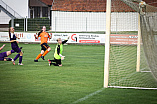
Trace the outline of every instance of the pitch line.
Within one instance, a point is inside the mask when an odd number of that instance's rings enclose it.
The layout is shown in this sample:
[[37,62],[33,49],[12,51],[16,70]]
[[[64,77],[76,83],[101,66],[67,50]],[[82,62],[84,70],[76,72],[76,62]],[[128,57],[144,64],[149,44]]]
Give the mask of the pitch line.
[[77,100],[70,104],[75,104],[83,101],[89,98],[90,97],[91,97],[103,91],[105,88],[101,88],[101,89],[94,92],[88,95],[87,95],[84,97]]
[[140,71],[143,72],[152,72],[150,71]]
[[[85,100],[88,99],[88,98],[93,96],[103,91],[105,88],[100,88],[102,89],[98,90],[97,91],[85,96],[86,97],[81,98],[77,100],[70,104],[76,104]],[[137,73],[138,72],[133,72],[135,73],[132,73],[125,77],[119,80],[118,81],[118,82],[121,81],[122,81],[127,78]],[[116,82],[110,84],[114,84],[117,83],[117,80]],[[142,72],[145,68],[142,68],[144,69],[141,69]]]

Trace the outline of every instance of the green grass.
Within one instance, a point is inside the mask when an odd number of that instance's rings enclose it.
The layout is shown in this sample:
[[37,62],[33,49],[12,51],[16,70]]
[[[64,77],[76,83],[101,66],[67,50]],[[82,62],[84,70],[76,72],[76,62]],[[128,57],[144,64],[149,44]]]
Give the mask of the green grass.
[[[38,63],[34,63],[33,61],[40,52],[40,44],[24,44],[20,43],[19,45],[23,47],[24,54],[23,58],[23,62],[24,66],[17,66],[18,60],[16,61],[16,65],[14,66],[9,62],[0,62],[0,104],[70,104],[98,90],[102,89],[103,85],[103,74],[104,52],[104,46],[98,45],[68,45],[64,46],[64,50],[63,55],[66,56],[62,67],[48,66],[47,58],[52,59],[55,47],[55,44],[49,44],[52,50],[51,52],[47,54],[44,61],[40,59]],[[80,104],[127,104],[145,104],[156,103],[157,90],[145,90],[123,89],[108,88],[103,90],[99,93],[77,103]],[[9,42],[1,52],[8,51],[6,50],[11,50]],[[16,54],[15,53],[8,57],[14,58]],[[0,42],[0,47],[2,44]]]

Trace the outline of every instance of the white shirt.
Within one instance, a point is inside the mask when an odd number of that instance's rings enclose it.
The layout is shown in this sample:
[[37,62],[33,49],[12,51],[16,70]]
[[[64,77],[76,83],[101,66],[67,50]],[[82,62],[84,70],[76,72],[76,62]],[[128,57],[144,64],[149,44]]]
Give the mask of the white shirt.
[[13,38],[13,34],[14,35],[12,32],[10,37]]

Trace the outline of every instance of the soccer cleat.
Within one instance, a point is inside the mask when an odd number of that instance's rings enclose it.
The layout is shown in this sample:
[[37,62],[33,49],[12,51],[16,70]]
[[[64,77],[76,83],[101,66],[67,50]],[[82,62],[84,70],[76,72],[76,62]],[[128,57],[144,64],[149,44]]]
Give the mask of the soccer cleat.
[[20,47],[21,50],[23,47]]
[[45,60],[44,57],[45,56],[41,56],[42,59]]
[[50,67],[52,63],[49,63],[49,65]]
[[34,62],[38,62],[39,61],[35,59]]
[[12,61],[13,65],[15,65],[15,62],[13,58]]
[[19,63],[17,64],[19,65],[23,65],[25,64]]

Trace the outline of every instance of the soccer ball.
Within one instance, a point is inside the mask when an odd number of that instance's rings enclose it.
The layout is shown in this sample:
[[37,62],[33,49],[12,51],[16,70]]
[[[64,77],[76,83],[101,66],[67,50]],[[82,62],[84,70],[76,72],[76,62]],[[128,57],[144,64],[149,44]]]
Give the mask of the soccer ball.
[[139,3],[140,8],[141,6],[143,9],[146,5],[146,2],[142,1]]

